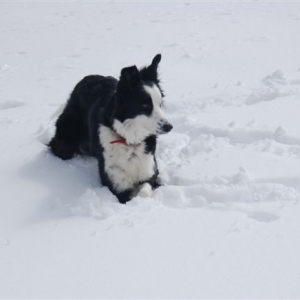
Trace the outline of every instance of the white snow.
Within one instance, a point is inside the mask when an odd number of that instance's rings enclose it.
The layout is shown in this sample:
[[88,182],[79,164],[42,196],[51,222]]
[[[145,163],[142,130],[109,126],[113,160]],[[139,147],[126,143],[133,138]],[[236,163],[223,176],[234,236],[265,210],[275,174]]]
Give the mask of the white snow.
[[[0,298],[300,298],[300,117],[300,2],[294,2],[161,2],[107,2],[67,2],[1,2],[0,35],[1,39],[0,60]],[[174,128],[171,133],[160,137],[157,154],[165,185],[155,192],[153,198],[137,198],[126,205],[120,205],[108,189],[99,184],[96,159],[83,157],[62,161],[51,155],[45,146],[53,133],[53,115],[65,101],[76,83],[85,75],[96,74],[119,76],[121,68],[135,64],[139,67],[150,63],[157,52],[162,54],[160,69],[162,85],[166,95],[166,114]]]

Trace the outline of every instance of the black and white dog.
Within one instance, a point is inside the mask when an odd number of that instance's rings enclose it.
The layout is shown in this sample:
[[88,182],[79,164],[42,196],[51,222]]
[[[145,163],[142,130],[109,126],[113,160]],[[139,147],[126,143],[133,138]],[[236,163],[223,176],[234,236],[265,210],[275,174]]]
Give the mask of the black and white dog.
[[165,117],[162,110],[163,100],[163,92],[161,88],[157,70],[162,55],[156,55],[150,65],[139,70],[134,66],[122,69],[119,81],[111,76],[90,75],[84,78],[76,85],[63,111],[56,121],[56,132],[49,144],[52,153],[64,160],[72,158],[76,154],[84,154],[94,156],[98,159],[99,171],[102,183],[109,188],[112,193],[116,195],[120,203],[125,203],[138,195],[142,197],[151,196],[153,190],[159,186],[157,165],[155,155],[157,135],[169,132],[173,128]]

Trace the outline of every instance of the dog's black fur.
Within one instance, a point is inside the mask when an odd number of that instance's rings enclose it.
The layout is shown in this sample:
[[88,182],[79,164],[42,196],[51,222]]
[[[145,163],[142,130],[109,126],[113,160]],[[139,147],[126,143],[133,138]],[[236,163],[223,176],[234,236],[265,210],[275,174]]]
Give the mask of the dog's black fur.
[[[149,183],[153,190],[159,186],[158,180],[158,171],[155,156],[156,144],[157,140],[156,133],[144,137],[142,143],[146,154],[153,155],[154,161],[154,166],[150,176],[146,178],[140,178],[140,181],[134,182],[131,187],[121,191],[117,188],[113,178],[107,172],[105,168],[104,146],[99,135],[99,126],[105,126],[115,133],[114,123],[116,120],[123,122],[128,119],[132,119],[142,114],[146,116],[152,115],[153,104],[142,87],[156,85],[163,96],[157,71],[158,65],[161,59],[161,55],[156,55],[153,60],[151,65],[143,68],[139,70],[134,66],[122,69],[119,81],[111,76],[90,75],[84,78],[76,85],[69,98],[63,112],[58,118],[56,122],[56,133],[48,145],[53,154],[64,160],[70,159],[76,154],[82,154],[94,156],[98,159],[99,168],[99,172],[103,185],[107,186],[117,197],[121,203],[125,203],[138,194],[140,188],[143,183]],[[161,124],[160,133],[168,132],[172,129],[172,125],[167,122]],[[140,162],[142,167],[143,162]]]

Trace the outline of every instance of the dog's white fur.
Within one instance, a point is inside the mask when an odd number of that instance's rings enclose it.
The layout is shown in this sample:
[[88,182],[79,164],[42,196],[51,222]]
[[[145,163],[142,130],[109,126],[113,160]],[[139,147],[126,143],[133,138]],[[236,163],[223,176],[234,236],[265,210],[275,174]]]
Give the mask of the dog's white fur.
[[[147,180],[153,173],[155,165],[153,154],[146,154],[144,150],[144,142],[134,145],[129,145],[126,143],[119,143],[111,144],[111,142],[120,138],[116,133],[106,126],[101,125],[99,129],[99,136],[103,151],[105,166],[105,170],[113,183],[116,190],[120,192],[130,188],[139,181]],[[141,190],[143,195],[149,194],[148,189],[144,183],[141,188]],[[151,190],[151,186],[148,184]]]
[[138,194],[138,196],[144,198],[153,196],[153,190],[150,184],[149,183],[145,183],[141,185],[140,190]]

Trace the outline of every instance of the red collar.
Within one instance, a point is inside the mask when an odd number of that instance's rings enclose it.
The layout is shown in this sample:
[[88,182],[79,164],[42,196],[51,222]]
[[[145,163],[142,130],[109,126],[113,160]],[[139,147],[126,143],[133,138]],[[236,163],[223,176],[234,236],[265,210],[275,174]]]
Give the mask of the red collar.
[[110,144],[114,144],[118,143],[122,144],[126,144],[126,139],[124,138],[120,135],[114,130],[112,130],[117,139],[115,140],[110,141]]
[[126,139],[122,138],[119,138],[121,139],[111,141],[110,144],[121,143],[121,144],[125,144],[126,143]]

